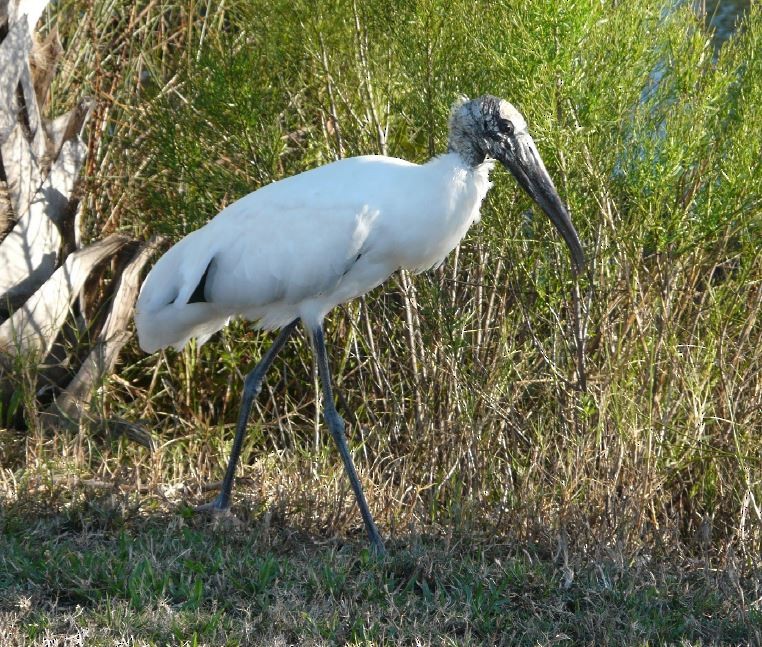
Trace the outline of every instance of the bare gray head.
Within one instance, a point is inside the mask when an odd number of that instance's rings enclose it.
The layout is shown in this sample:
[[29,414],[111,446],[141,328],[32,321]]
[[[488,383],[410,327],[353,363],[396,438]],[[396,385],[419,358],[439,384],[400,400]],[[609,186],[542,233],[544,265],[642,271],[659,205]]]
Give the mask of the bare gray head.
[[473,168],[481,164],[488,158],[501,162],[511,173],[522,187],[549,217],[569,247],[575,271],[581,270],[584,265],[584,254],[577,233],[548,173],[532,138],[528,133],[526,121],[516,108],[506,101],[490,95],[485,95],[472,100],[463,97],[452,106],[449,124],[448,152],[458,154],[464,162]]
[[489,95],[485,95],[473,100],[462,97],[453,104],[450,115],[448,151],[458,153],[470,166],[476,166],[484,162],[486,158],[498,159],[497,151],[493,150],[503,137],[511,135],[516,131],[526,132],[526,123],[522,115],[508,101]]

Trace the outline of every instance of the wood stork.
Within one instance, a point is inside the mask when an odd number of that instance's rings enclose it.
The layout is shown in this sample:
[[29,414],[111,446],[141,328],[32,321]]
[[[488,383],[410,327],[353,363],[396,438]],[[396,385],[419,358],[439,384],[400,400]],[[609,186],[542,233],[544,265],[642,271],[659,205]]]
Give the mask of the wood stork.
[[268,368],[301,321],[312,344],[324,396],[324,419],[338,447],[373,548],[383,554],[383,543],[367,504],[346,443],[343,421],[335,407],[323,330],[323,319],[333,307],[369,292],[401,267],[416,273],[439,266],[480,216],[480,206],[490,186],[489,174],[496,159],[503,164],[551,220],[570,248],[575,273],[581,269],[585,261],[578,235],[546,169],[522,115],[509,102],[487,95],[471,100],[462,98],[454,104],[450,115],[448,152],[420,165],[392,157],[372,155],[343,159],[268,185],[232,203],[207,224],[179,241],[153,267],[142,286],[135,315],[140,345],[148,353],[171,345],[179,350],[193,336],[202,344],[234,316],[244,317],[263,330],[281,329],[273,345],[246,378],[232,451],[219,496],[204,508],[222,511],[228,509],[235,471],[253,399],[257,396]]

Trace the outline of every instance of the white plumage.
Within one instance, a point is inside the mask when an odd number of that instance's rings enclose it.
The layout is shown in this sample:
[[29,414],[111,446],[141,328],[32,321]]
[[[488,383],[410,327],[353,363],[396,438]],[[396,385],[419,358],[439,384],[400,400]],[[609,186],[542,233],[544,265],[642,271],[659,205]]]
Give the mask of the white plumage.
[[265,186],[228,206],[209,223],[178,242],[158,262],[145,279],[136,307],[136,322],[140,346],[149,353],[168,346],[180,348],[193,336],[202,343],[237,315],[264,329],[282,328],[272,347],[246,378],[235,439],[220,495],[206,508],[227,510],[237,463],[251,405],[274,358],[301,321],[310,336],[324,392],[324,416],[338,447],[374,550],[385,551],[366,501],[345,440],[344,424],[334,406],[322,321],[331,309],[374,288],[401,267],[417,273],[439,265],[479,217],[480,208],[490,186],[489,175],[494,159],[501,162],[551,219],[571,250],[575,272],[583,266],[584,258],[578,236],[539,155],[521,114],[509,103],[489,95],[470,101],[463,99],[455,104],[450,118],[448,152],[420,166],[392,157],[366,156],[342,160]]
[[[344,159],[271,184],[231,204],[206,225],[185,237],[162,257],[146,278],[137,304],[136,317],[140,345],[147,353],[170,345],[180,349],[192,336],[203,341],[226,324],[230,317],[242,316],[264,329],[277,329],[298,318],[310,327],[320,322],[333,307],[365,293],[382,282],[401,267],[418,273],[440,264],[466,233],[470,225],[479,218],[479,207],[489,188],[490,160],[470,169],[457,153],[449,153],[420,166],[392,157],[368,156]],[[187,303],[208,267],[203,302]]]

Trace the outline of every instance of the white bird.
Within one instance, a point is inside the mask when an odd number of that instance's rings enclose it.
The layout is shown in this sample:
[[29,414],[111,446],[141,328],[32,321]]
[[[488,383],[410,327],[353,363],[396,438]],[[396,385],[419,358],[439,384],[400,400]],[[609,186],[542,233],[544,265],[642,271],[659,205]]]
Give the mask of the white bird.
[[202,344],[234,316],[246,318],[262,329],[282,329],[274,344],[245,379],[241,406],[232,452],[219,496],[204,508],[227,510],[237,463],[253,398],[258,394],[267,369],[301,320],[312,344],[323,389],[325,420],[339,449],[373,548],[383,554],[384,546],[366,502],[345,440],[344,423],[335,408],[323,331],[324,316],[336,306],[368,292],[401,268],[417,273],[439,266],[480,216],[480,206],[491,185],[488,177],[495,160],[500,161],[550,218],[570,248],[575,273],[583,267],[584,257],[579,238],[538,152],[522,115],[508,102],[488,95],[472,100],[463,98],[455,103],[450,114],[448,152],[420,165],[387,156],[365,156],[343,159],[267,185],[228,206],[212,220],[174,245],[155,265],[142,285],[135,316],[140,345],[147,353],[170,346],[180,349],[193,336]]

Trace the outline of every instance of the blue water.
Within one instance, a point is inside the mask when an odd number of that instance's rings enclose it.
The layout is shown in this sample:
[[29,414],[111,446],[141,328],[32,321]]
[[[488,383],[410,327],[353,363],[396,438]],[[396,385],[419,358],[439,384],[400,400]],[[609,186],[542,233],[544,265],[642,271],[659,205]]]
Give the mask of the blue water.
[[705,14],[708,24],[714,30],[713,39],[716,47],[721,46],[734,32],[740,19],[746,14],[750,7],[752,0],[695,0],[694,7]]

